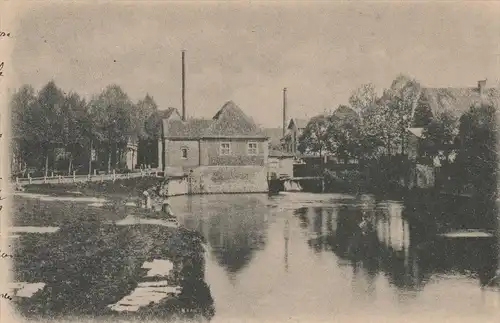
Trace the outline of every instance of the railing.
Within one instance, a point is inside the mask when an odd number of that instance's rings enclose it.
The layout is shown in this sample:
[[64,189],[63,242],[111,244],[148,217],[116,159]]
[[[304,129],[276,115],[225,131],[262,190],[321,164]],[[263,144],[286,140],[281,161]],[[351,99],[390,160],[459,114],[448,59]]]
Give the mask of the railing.
[[73,175],[67,176],[56,175],[44,177],[32,177],[29,175],[25,178],[15,178],[14,182],[21,185],[34,184],[74,183],[78,182],[97,181],[107,181],[111,180],[114,181],[118,179],[125,179],[143,177],[163,177],[163,173],[152,169],[142,170],[140,172],[118,173],[114,172],[111,174],[76,175],[74,171]]

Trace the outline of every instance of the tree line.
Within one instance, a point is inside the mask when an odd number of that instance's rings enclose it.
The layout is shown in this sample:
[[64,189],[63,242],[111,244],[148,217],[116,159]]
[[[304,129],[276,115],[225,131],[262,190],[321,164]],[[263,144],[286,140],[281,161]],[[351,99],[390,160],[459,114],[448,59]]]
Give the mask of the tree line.
[[[85,174],[96,168],[107,170],[108,174],[114,169],[125,169],[123,159],[129,143],[150,142],[149,147],[155,147],[160,133],[161,119],[157,104],[149,94],[135,104],[118,85],[109,85],[100,94],[92,96],[88,101],[77,93],[73,92],[67,93],[57,86],[54,81],[50,81],[37,92],[29,85],[22,86],[12,96],[10,106],[12,126],[12,152],[16,161],[15,170],[24,173],[30,168],[41,171],[48,177],[49,170],[64,170],[71,174],[74,170]],[[138,160],[148,161],[147,151]],[[63,156],[56,156],[58,152],[62,152]],[[144,147],[149,145],[138,145]]]
[[298,150],[303,153],[334,156],[341,163],[357,162],[367,166],[373,165],[382,180],[392,178],[386,173],[391,171],[394,178],[403,178],[408,174],[409,160],[409,128],[424,128],[418,147],[418,163],[434,166],[437,161],[443,178],[455,188],[470,185],[475,187],[476,191],[496,192],[497,148],[498,123],[496,121],[496,107],[485,103],[473,106],[460,116],[452,110],[432,111],[426,97],[420,95],[422,87],[417,80],[401,75],[394,80],[389,88],[384,90],[379,97],[372,84],[365,84],[353,91],[347,105],[341,105],[334,111],[318,115],[310,119],[299,140]]

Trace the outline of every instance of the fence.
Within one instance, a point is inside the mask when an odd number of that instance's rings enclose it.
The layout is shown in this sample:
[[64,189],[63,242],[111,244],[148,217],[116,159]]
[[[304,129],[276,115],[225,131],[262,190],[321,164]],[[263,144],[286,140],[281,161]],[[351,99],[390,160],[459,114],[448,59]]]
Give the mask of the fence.
[[141,170],[140,172],[128,173],[122,173],[122,174],[114,172],[114,170],[112,174],[106,174],[80,175],[76,175],[74,171],[72,176],[63,176],[59,175],[43,177],[31,177],[29,174],[27,178],[15,178],[15,183],[18,185],[36,184],[40,184],[71,183],[93,181],[107,181],[111,180],[135,178],[148,176],[149,177],[153,176],[156,177],[163,177],[163,172],[159,172],[156,170],[151,169],[149,170]]

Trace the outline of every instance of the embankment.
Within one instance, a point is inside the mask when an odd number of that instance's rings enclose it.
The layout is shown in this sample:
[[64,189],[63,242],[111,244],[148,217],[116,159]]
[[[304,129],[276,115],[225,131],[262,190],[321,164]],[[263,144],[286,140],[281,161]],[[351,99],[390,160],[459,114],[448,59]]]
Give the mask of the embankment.
[[205,166],[194,169],[186,178],[169,180],[168,185],[168,192],[169,196],[183,195],[188,194],[213,194],[252,193],[266,193],[268,189],[266,168],[258,166]]
[[136,177],[138,178],[120,179],[98,182],[57,183],[37,184],[29,184],[24,186],[24,193],[30,193],[56,195],[59,196],[66,195],[75,196],[73,195],[84,196],[98,196],[100,197],[104,195],[113,197],[114,196],[139,196],[144,190],[152,187],[160,183],[162,179],[155,177]]

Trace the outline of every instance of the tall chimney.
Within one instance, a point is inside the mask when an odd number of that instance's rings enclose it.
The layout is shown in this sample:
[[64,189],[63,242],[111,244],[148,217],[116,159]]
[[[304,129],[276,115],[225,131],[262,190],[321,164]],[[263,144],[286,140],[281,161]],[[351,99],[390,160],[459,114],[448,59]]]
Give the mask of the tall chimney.
[[481,96],[483,95],[485,90],[486,85],[486,81],[488,80],[481,80],[479,81],[478,82],[478,91]]
[[287,89],[285,87],[283,90],[283,136],[285,136],[286,131],[287,113],[287,100],[286,93]]
[[186,119],[185,100],[185,50],[182,50],[182,120],[185,121]]

